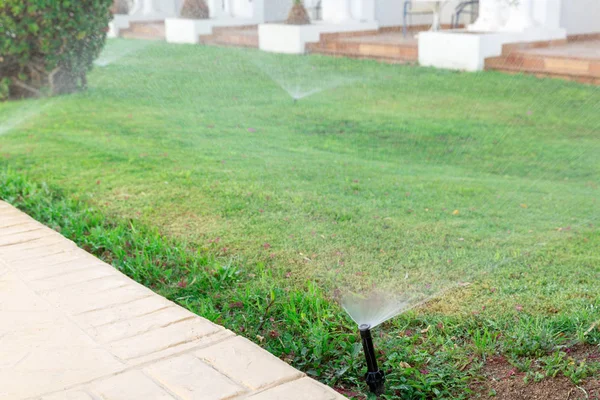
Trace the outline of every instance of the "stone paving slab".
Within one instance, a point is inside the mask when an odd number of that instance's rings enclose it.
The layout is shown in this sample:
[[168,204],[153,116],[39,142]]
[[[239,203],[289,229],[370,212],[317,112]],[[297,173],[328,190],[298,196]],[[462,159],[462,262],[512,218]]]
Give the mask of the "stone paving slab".
[[213,400],[250,398],[257,400],[340,400],[345,398],[330,388],[311,379],[253,343],[169,301],[130,279],[115,269],[80,249],[73,243],[0,200],[0,399],[45,400]]

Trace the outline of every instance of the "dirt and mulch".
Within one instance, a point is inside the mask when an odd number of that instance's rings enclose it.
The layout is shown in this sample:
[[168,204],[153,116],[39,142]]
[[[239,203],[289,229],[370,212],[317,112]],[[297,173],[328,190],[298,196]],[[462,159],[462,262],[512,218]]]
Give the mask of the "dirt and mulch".
[[[516,400],[580,400],[585,399],[600,400],[600,377],[589,378],[576,385],[567,377],[560,375],[553,378],[547,378],[538,382],[525,380],[526,373],[519,371],[502,356],[497,356],[487,360],[482,371],[483,380],[472,385],[473,399]],[[595,346],[579,346],[569,351],[568,356],[577,361],[600,361],[600,349]]]

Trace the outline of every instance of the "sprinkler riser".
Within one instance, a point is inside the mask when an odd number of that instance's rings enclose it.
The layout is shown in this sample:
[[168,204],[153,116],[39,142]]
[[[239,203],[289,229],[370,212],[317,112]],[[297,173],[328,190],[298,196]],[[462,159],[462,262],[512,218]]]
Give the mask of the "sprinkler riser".
[[365,379],[370,391],[376,395],[380,395],[384,393],[385,376],[384,372],[379,369],[377,363],[376,354],[374,348],[372,337],[369,325],[364,324],[359,327],[362,343],[367,365],[367,372],[365,375]]

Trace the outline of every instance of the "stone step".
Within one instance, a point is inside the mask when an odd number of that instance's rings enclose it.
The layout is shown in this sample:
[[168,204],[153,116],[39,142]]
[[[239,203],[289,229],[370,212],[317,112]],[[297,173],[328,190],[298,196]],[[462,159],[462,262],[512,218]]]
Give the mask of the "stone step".
[[315,44],[309,44],[308,51],[312,53],[343,56],[355,58],[368,58],[408,63],[414,62],[418,62],[418,48],[414,46],[398,44],[379,43],[359,42],[326,40]]
[[258,48],[258,38],[254,38],[240,35],[230,35],[226,36],[216,35],[212,35],[208,36],[201,36],[200,41],[202,44],[209,45],[223,46],[240,47]]
[[566,39],[525,43],[517,43],[505,44],[502,49],[502,56],[492,57],[485,60],[485,69],[502,71],[509,73],[524,73],[542,77],[551,77],[591,84],[600,84],[600,60],[550,54],[541,53],[535,49],[548,49],[554,47],[563,47],[573,42],[591,39],[587,34],[580,37],[572,36]]
[[258,41],[258,32],[256,26],[240,27],[233,28],[229,27],[221,27],[213,29],[213,34],[200,36],[200,43],[207,45],[227,46],[240,47],[244,47],[257,48],[259,44]]
[[543,48],[547,48],[547,47],[564,45],[568,43],[568,39],[559,39],[555,40],[547,41],[529,42],[511,43],[502,45],[502,55],[509,55],[515,52],[521,51],[526,49]]
[[506,69],[536,72],[545,72],[551,74],[559,74],[600,78],[600,60],[581,59],[573,58],[553,57],[523,54],[524,53],[513,53],[507,56],[494,57],[486,59],[485,64],[486,69]]
[[213,35],[226,34],[233,32],[242,31],[252,30],[256,30],[256,32],[258,28],[257,25],[242,25],[238,26],[217,26],[213,27],[212,32]]
[[534,75],[540,77],[551,77],[598,85],[600,84],[600,60],[596,60],[543,56],[526,54],[524,53],[514,52],[507,55],[496,57],[492,57],[485,60],[485,70],[495,70],[512,73],[525,73]]
[[325,33],[321,33],[320,38],[321,41],[328,41],[343,38],[356,37],[374,35],[378,34],[380,30],[369,30],[367,31],[361,31],[341,32]]
[[406,59],[399,57],[393,57],[369,54],[362,54],[354,52],[348,52],[335,50],[331,50],[318,46],[318,44],[312,44],[307,47],[309,53],[313,54],[317,54],[330,56],[337,57],[344,57],[356,59],[369,59],[392,64],[416,64],[417,60],[410,59]]
[[151,22],[137,22],[131,23],[129,28],[121,30],[120,36],[124,38],[146,39],[149,40],[165,40],[165,27],[164,22],[160,21],[153,21]]
[[544,59],[537,57],[528,57],[521,53],[514,52],[507,55],[487,58],[485,61],[485,69],[509,69],[513,70],[517,69],[522,70],[530,70],[535,71],[544,69]]
[[589,76],[581,76],[566,74],[555,73],[551,73],[544,71],[527,71],[516,68],[509,67],[501,69],[494,69],[503,73],[514,74],[526,74],[535,76],[539,78],[551,78],[577,82],[585,84],[600,86],[600,78],[593,77]]

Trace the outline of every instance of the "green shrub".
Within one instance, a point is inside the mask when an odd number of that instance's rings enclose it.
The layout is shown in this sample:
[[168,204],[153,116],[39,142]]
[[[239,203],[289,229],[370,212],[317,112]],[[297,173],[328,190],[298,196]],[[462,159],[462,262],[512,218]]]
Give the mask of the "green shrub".
[[[86,73],[91,69],[93,60],[98,56],[105,43],[107,27],[111,17],[110,8],[113,0],[1,0],[0,5],[0,78],[8,88],[10,97],[22,97],[39,96],[46,93],[51,94],[68,93],[86,87]],[[6,90],[0,90],[0,99],[7,97]]]

